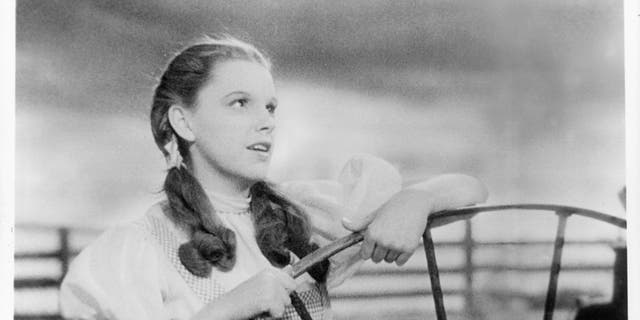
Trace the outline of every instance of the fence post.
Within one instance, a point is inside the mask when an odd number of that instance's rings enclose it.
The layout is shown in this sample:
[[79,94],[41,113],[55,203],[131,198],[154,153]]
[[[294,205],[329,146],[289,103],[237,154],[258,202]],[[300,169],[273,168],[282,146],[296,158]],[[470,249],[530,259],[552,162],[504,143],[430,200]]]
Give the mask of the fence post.
[[473,292],[473,271],[474,273],[473,258],[474,242],[472,234],[472,223],[470,219],[466,219],[465,222],[465,231],[463,243],[463,247],[465,252],[465,263],[464,267],[465,283],[465,292],[464,296],[465,304],[465,312],[468,317],[474,318],[475,310]]
[[69,262],[70,258],[69,235],[69,228],[58,228],[58,232],[60,244],[59,257],[61,265],[61,270],[60,283],[66,274],[68,270]]

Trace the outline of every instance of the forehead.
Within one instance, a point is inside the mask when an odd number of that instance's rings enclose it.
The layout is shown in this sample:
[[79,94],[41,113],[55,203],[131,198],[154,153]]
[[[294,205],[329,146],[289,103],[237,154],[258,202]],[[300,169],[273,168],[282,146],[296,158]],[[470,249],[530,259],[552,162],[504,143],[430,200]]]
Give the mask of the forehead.
[[275,94],[275,90],[273,80],[271,74],[267,68],[260,64],[255,62],[240,60],[231,60],[220,63],[212,70],[211,79],[201,90],[201,94],[225,95],[231,92],[238,91],[244,91],[254,95],[264,95],[270,98]]

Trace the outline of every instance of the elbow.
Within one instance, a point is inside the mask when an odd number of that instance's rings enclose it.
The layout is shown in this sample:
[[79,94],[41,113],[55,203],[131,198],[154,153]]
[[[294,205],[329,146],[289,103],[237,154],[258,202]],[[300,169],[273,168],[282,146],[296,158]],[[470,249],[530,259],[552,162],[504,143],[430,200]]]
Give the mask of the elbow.
[[460,189],[461,194],[466,195],[468,198],[469,205],[473,204],[477,204],[486,202],[489,196],[488,189],[484,183],[478,179],[474,177],[462,174],[452,174],[458,181],[456,184]]

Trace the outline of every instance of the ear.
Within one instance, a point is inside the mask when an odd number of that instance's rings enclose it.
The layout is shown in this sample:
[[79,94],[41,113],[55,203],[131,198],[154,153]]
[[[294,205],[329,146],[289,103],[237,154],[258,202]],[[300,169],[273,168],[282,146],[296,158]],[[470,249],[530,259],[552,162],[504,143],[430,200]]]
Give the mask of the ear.
[[191,128],[189,115],[189,111],[178,105],[172,105],[168,111],[168,119],[172,127],[177,134],[183,139],[192,143],[195,139],[195,135]]

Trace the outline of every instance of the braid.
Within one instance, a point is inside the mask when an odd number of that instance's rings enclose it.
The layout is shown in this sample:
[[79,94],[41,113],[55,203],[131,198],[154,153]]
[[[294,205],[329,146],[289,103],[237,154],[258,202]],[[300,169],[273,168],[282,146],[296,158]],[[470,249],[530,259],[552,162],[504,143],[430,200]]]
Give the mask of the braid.
[[172,218],[188,226],[192,233],[191,240],[179,247],[178,254],[182,263],[192,274],[202,277],[207,277],[210,273],[213,265],[223,271],[231,270],[235,263],[235,251],[236,243],[235,234],[224,226],[216,217],[213,208],[200,184],[184,167],[179,168],[175,167],[170,169],[165,180],[164,189],[170,205]]
[[[283,267],[290,263],[289,250],[301,258],[316,250],[320,246],[310,241],[310,232],[308,219],[301,210],[296,207],[264,182],[257,182],[251,189],[252,200],[250,206],[255,218],[256,239],[262,252],[274,266]],[[310,268],[309,273],[317,282],[325,283],[330,261],[326,260]]]

